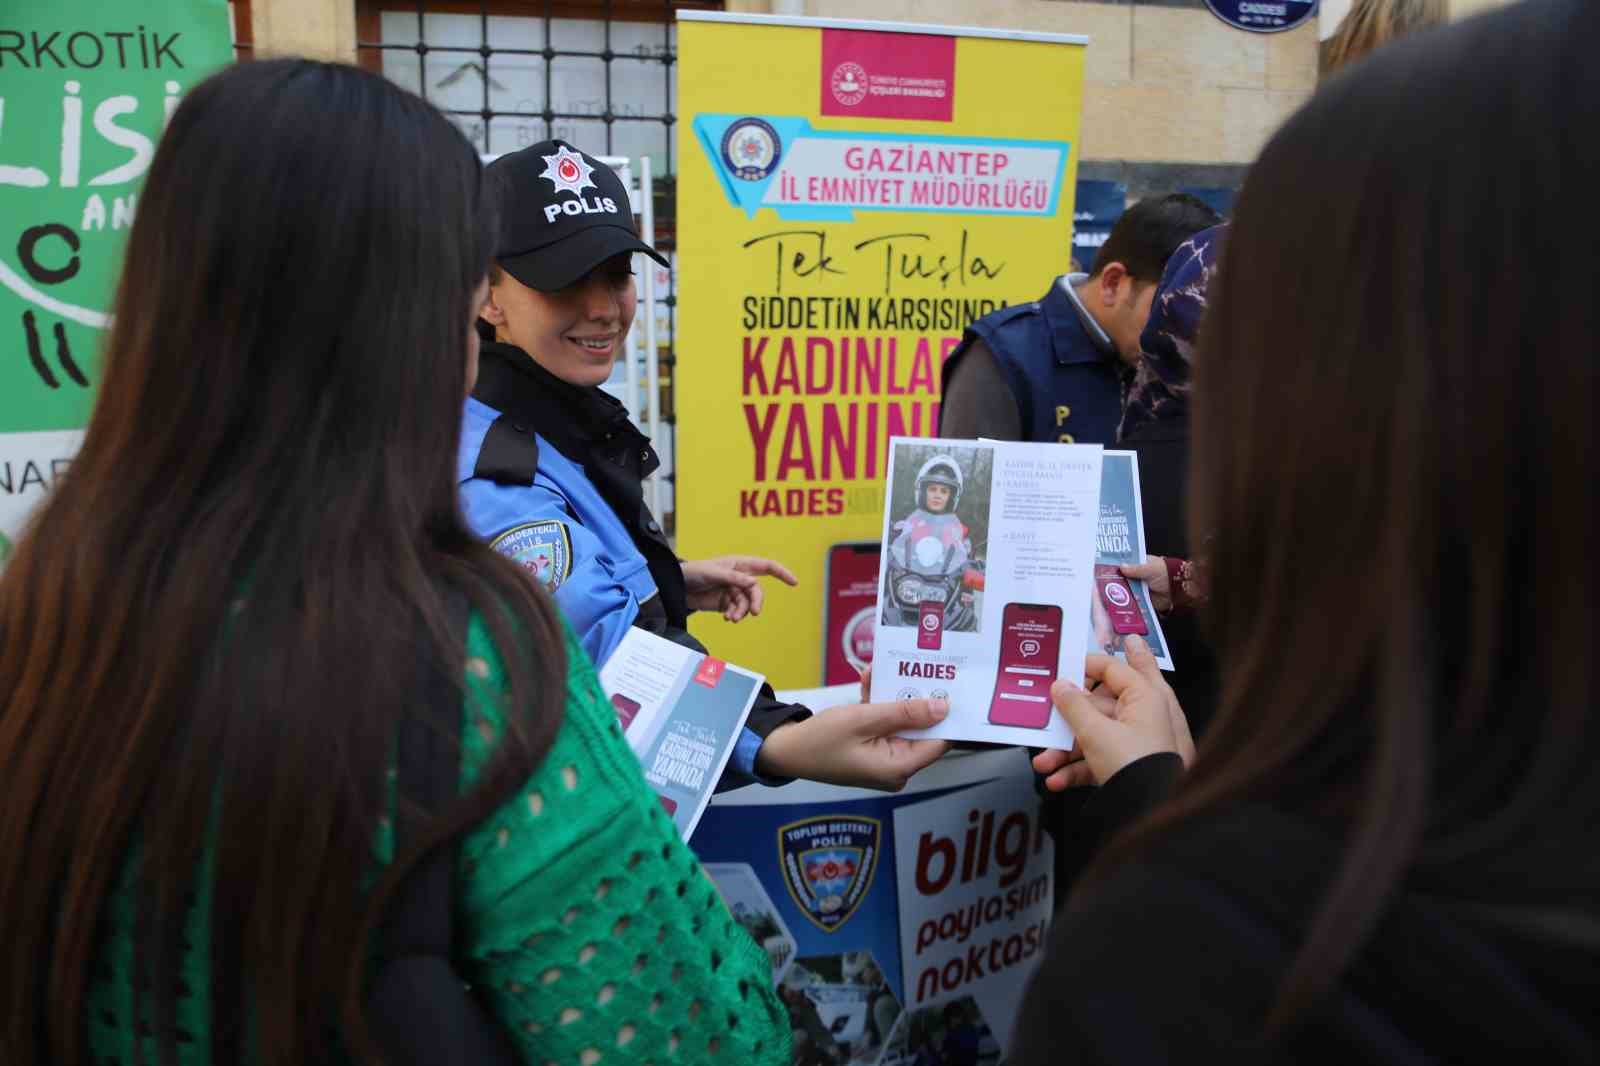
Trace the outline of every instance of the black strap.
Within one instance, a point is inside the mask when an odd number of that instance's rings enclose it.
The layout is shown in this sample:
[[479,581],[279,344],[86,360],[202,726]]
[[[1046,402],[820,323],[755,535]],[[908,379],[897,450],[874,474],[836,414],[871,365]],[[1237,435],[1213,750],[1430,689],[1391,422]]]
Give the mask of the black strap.
[[539,455],[537,440],[527,424],[502,413],[491,425],[480,448],[472,476],[504,484],[528,486],[533,485],[538,465]]
[[[382,932],[379,958],[384,960],[368,996],[368,1021],[388,1063],[421,1066],[511,1066],[521,1062],[504,1030],[473,996],[452,967],[455,846],[440,846],[424,858],[401,885]],[[461,691],[456,678],[429,664],[424,685],[427,713],[409,714],[402,723],[398,734],[397,780],[400,803],[396,815],[395,854],[414,844],[426,827],[429,814],[445,809],[459,790]],[[464,595],[452,591],[448,601],[452,631],[465,643],[469,606]],[[433,664],[433,655],[419,655],[419,662]]]
[[[461,710],[460,689],[453,679],[440,670],[429,665],[424,687],[426,714],[409,714],[399,728],[397,760],[398,795],[411,802],[401,802],[396,813],[395,855],[414,845],[425,830],[428,816],[446,808],[459,789],[457,759]],[[412,871],[391,908],[385,956],[398,959],[413,954],[435,954],[449,959],[453,938],[451,904],[455,848],[439,846]],[[455,594],[448,603],[452,630],[464,642],[467,622],[465,597]],[[430,662],[431,655],[418,661]]]

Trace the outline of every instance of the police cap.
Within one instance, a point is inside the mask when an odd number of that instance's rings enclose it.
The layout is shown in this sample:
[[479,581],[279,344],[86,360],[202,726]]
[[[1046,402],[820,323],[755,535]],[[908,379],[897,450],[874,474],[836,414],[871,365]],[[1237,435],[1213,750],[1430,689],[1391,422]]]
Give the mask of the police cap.
[[498,158],[487,167],[486,175],[499,202],[499,227],[495,242],[495,258],[501,267],[526,286],[544,292],[558,291],[577,281],[605,261],[619,254],[640,252],[667,266],[666,258],[638,238],[626,188],[618,176],[603,163],[559,139],[539,143]]

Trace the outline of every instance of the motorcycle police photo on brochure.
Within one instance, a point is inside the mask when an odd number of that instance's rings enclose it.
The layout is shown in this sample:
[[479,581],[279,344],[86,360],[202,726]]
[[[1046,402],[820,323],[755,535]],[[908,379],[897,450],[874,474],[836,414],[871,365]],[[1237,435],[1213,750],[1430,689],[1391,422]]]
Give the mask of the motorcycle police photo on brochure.
[[908,442],[900,444],[894,452],[884,581],[881,596],[883,626],[918,628],[918,646],[932,650],[941,647],[943,633],[981,633],[984,558],[986,551],[993,459],[989,449]]

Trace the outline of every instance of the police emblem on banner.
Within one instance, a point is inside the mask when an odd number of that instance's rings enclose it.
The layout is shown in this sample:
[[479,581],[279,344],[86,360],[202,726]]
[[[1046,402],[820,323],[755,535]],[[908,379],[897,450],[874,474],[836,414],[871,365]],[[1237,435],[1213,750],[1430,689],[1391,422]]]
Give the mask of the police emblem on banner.
[[779,856],[787,890],[804,915],[823,932],[834,932],[852,917],[872,884],[881,841],[881,822],[877,819],[843,815],[823,815],[781,826],[778,831]]
[[721,147],[724,162],[735,177],[747,181],[762,181],[770,175],[780,160],[782,151],[781,139],[773,126],[762,119],[747,117],[732,123],[723,137]]
[[558,521],[546,520],[517,526],[501,534],[491,542],[490,547],[523,567],[552,593],[556,591],[571,573],[572,555],[569,536],[564,524]]

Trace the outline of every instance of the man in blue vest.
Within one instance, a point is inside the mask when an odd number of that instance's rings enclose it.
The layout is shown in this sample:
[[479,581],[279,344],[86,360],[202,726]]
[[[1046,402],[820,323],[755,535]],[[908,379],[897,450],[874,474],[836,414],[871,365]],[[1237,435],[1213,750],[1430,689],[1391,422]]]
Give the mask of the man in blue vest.
[[1139,361],[1139,339],[1168,258],[1188,238],[1223,221],[1216,212],[1191,195],[1177,194],[1139,201],[1121,216],[1097,254],[1091,273],[1060,276],[1040,300],[1003,309],[973,322],[944,366],[939,436],[950,438],[980,438],[1016,441],[1114,444],[1121,415],[1124,386]]

